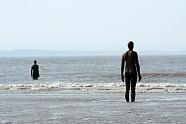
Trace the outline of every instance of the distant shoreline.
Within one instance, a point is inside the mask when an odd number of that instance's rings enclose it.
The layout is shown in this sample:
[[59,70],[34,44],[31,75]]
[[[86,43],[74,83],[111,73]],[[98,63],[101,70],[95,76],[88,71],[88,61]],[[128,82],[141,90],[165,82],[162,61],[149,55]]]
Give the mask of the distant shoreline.
[[[10,51],[0,51],[0,57],[76,57],[83,56],[81,57],[92,56],[121,56],[123,54],[124,50],[122,51],[61,51],[43,50],[12,50]],[[172,52],[174,51],[152,51],[149,50],[145,51],[138,51],[138,54],[141,56],[169,56],[182,55],[186,55],[186,52],[184,51]]]
[[[119,54],[117,55],[66,55],[62,56],[64,55],[58,56],[52,55],[46,56],[48,55],[44,56],[46,55],[28,55],[26,56],[27,55],[21,56],[23,55],[17,56],[12,56],[14,55],[10,56],[0,56],[0,58],[56,58],[71,57],[119,57],[123,54]],[[169,57],[174,56],[186,56],[186,54],[177,54],[171,55],[167,54],[166,56],[166,54],[160,55],[156,54],[158,55],[154,54],[150,55],[151,54],[142,54],[138,56],[143,56],[141,57],[146,56],[156,57],[167,56],[171,56]]]

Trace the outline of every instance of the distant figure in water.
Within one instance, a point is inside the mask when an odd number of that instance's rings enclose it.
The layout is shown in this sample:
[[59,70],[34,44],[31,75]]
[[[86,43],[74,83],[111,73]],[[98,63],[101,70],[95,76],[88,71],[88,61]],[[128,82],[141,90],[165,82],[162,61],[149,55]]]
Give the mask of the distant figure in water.
[[[124,79],[125,80],[126,86],[126,91],[125,96],[126,102],[129,102],[129,92],[131,88],[131,102],[134,102],[135,100],[135,92],[137,80],[137,74],[140,82],[142,78],[140,72],[140,67],[138,59],[138,55],[137,52],[133,51],[134,45],[135,44],[131,41],[129,41],[128,46],[129,50],[123,54],[122,58],[121,69],[121,78],[124,83]],[[124,73],[124,69],[125,67],[125,71]]]
[[34,64],[31,68],[31,77],[33,77],[33,80],[37,80],[39,76],[39,66],[37,65],[37,61],[35,59]]

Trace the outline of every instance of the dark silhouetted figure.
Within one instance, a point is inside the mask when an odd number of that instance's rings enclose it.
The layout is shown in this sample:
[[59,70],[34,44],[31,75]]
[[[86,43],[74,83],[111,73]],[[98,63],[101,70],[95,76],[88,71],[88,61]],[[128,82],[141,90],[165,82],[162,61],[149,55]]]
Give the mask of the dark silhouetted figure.
[[[129,41],[128,46],[129,50],[123,54],[122,58],[121,69],[121,78],[124,83],[124,79],[125,77],[126,89],[125,98],[128,103],[129,101],[129,92],[131,88],[131,102],[134,102],[135,100],[135,91],[137,80],[137,74],[140,82],[142,78],[140,72],[140,67],[138,59],[138,55],[137,52],[133,51],[134,45],[135,44],[131,41]],[[124,73],[124,69],[125,67],[125,71]]]
[[31,77],[33,77],[33,80],[37,80],[39,76],[39,66],[37,65],[37,61],[35,59],[34,64],[31,68]]

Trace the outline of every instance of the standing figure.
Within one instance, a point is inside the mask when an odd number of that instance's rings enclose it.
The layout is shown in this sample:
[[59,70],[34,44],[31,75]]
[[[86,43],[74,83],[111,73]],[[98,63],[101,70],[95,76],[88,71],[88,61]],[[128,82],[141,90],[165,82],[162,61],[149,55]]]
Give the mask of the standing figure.
[[[126,86],[126,91],[125,96],[126,102],[129,102],[129,92],[131,88],[131,102],[134,102],[135,100],[135,92],[137,80],[137,74],[140,82],[142,78],[140,72],[140,66],[138,60],[138,56],[137,52],[133,51],[134,45],[135,44],[131,41],[129,41],[128,46],[129,50],[123,54],[122,58],[121,69],[121,78],[124,83],[124,79],[125,80]],[[125,66],[125,70],[124,72],[124,68]]]
[[33,80],[37,80],[40,75],[39,74],[39,66],[37,65],[37,61],[35,59],[34,64],[31,68],[31,77],[33,77]]

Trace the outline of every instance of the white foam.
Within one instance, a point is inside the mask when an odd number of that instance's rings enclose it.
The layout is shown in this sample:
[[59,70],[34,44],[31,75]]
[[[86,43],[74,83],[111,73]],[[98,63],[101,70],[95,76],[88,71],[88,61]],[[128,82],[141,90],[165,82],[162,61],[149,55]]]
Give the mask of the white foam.
[[[68,89],[88,91],[108,91],[124,92],[125,90],[125,84],[123,83],[70,83],[58,82],[52,83],[46,83],[28,84],[0,84],[0,91],[10,91],[29,90],[33,90],[35,91],[46,90],[50,91],[52,89],[60,89],[58,90]],[[175,92],[186,92],[186,84],[179,83],[175,84],[177,83],[137,83],[136,92]]]

